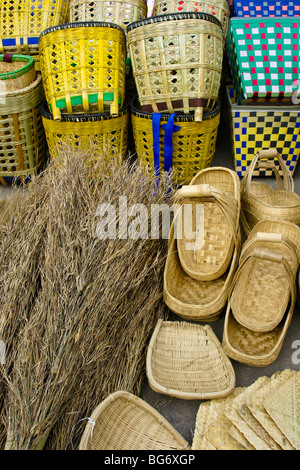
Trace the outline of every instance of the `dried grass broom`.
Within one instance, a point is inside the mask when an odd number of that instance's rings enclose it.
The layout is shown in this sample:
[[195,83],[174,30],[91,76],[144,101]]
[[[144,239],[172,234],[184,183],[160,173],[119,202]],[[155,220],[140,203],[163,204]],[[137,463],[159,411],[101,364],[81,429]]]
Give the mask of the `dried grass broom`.
[[[40,283],[28,318],[25,311],[13,319],[21,326],[17,340],[17,346],[12,353],[12,366],[5,376],[8,389],[5,398],[4,407],[7,436],[6,447],[12,449],[59,449],[77,448],[86,423],[84,419],[90,414],[97,404],[109,394],[121,388],[138,395],[144,377],[146,347],[158,318],[165,312],[162,300],[162,277],[168,241],[160,239],[112,239],[102,240],[94,235],[99,218],[96,214],[99,204],[104,203],[118,207],[119,197],[126,195],[128,207],[139,202],[147,207],[149,217],[151,204],[166,203],[166,198],[172,201],[173,193],[170,189],[170,179],[162,174],[160,184],[157,188],[153,175],[145,175],[139,167],[113,161],[106,154],[98,162],[98,181],[91,182],[84,152],[67,148],[61,154],[58,170],[50,165],[43,174],[41,185],[47,195],[47,211],[42,253],[38,267]],[[40,226],[43,216],[35,223]]]

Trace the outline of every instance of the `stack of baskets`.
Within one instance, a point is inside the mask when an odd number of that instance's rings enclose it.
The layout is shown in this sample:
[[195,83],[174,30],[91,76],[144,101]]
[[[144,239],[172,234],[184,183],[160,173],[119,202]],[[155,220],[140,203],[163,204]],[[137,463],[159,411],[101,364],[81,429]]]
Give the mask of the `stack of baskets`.
[[[300,152],[299,121],[300,114],[299,97],[299,48],[300,10],[297,2],[286,0],[265,2],[261,1],[253,2],[246,0],[234,0],[233,5],[233,15],[230,20],[227,47],[227,52],[233,84],[233,88],[228,88],[227,93],[232,131],[234,158],[236,170],[240,177],[245,175],[247,168],[255,154],[261,150],[271,148],[276,149],[281,154],[293,175]],[[255,171],[255,176],[265,176],[266,172]]]
[[129,108],[125,94],[126,37],[123,28],[116,23],[100,21],[86,21],[69,23],[46,29],[41,34],[39,40],[39,48],[41,71],[46,100],[42,109],[43,120],[50,156],[54,159],[59,155],[59,151],[63,146],[79,147],[83,150],[92,144],[99,154],[103,155],[109,152],[118,158],[122,159],[126,156],[129,113]]
[[0,55],[0,81],[1,87],[0,98],[0,181],[2,185],[18,181],[26,182],[42,166],[45,156],[45,142],[40,107],[43,97],[43,90],[41,76],[35,71],[34,60],[31,56],[5,53]]
[[224,48],[230,13],[228,0],[220,2],[209,0],[199,3],[156,0],[153,7],[153,16],[127,25],[128,50],[138,97],[131,103],[133,135],[138,159],[143,166],[151,170],[175,170],[174,178],[178,184],[188,183],[202,169],[210,166],[214,154],[218,127],[220,118],[220,105],[219,100]]

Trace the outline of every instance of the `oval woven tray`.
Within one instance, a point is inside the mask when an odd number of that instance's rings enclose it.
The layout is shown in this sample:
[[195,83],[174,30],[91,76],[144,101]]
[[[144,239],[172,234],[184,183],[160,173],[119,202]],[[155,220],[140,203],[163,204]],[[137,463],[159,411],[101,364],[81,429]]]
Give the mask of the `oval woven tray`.
[[151,339],[147,354],[147,366],[146,371],[150,387],[156,392],[183,399],[207,399],[224,397],[230,394],[235,385],[235,374],[231,363],[223,350],[219,341],[209,325],[204,326],[188,322],[175,322],[159,320]]
[[106,398],[92,413],[84,432],[80,443],[79,450],[184,450],[188,450],[190,447],[188,443],[170,424],[162,415],[142,399],[126,391],[117,391]]

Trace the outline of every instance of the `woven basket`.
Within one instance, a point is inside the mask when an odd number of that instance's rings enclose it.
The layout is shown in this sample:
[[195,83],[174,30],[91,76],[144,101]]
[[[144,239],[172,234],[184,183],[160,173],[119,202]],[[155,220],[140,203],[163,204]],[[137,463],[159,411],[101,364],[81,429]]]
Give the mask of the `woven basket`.
[[[258,105],[238,105],[236,99],[236,93],[234,89],[227,87],[227,99],[229,114],[229,121],[231,129],[235,170],[240,177],[246,176],[247,169],[256,153],[264,149],[276,148],[282,157],[292,176],[296,168],[300,153],[300,106],[293,105],[287,106],[273,104],[273,106],[267,103]],[[253,172],[253,176],[272,176],[272,170],[267,168],[255,168]],[[278,169],[281,174],[280,166]]]
[[175,322],[159,320],[151,338],[147,354],[147,366],[146,371],[150,387],[156,392],[186,400],[220,398],[229,395],[235,387],[235,374],[231,363],[223,351],[218,339],[209,325],[202,326],[188,322]]
[[84,432],[80,443],[79,450],[189,450],[190,447],[188,443],[168,422],[164,417],[142,399],[128,392],[122,391],[117,391],[106,398],[93,412],[91,416]]
[[206,0],[202,1],[188,0],[155,0],[153,10],[153,16],[158,16],[158,15],[175,13],[192,12],[203,12],[211,15],[216,17],[220,22],[222,26],[224,38],[226,42],[227,35],[230,16],[230,9],[229,5],[228,0]]
[[[241,222],[244,233],[248,235],[251,229],[261,220],[270,218],[289,221],[296,224],[300,223],[300,196],[294,192],[294,184],[293,179],[281,156],[276,150],[271,149],[258,152],[254,157],[241,183]],[[262,182],[252,182],[253,173],[257,167],[272,169],[275,175],[277,183],[277,189],[273,189],[269,184]],[[277,170],[279,162],[282,178]]]
[[100,22],[86,22],[84,23],[70,23],[56,27],[49,28],[42,33],[39,40],[40,64],[46,99],[50,110],[53,114],[55,120],[59,120],[63,114],[86,114],[101,113],[109,111],[113,117],[117,115],[125,100],[125,69],[126,53],[125,34],[121,27],[115,24]]
[[[244,245],[242,250],[238,269],[235,275],[230,296],[231,310],[236,320],[245,327],[253,331],[264,332],[271,331],[280,323],[289,305],[291,294],[296,288],[296,277],[300,261],[300,228],[293,223],[281,221],[263,220],[254,227]],[[271,288],[276,292],[276,296],[270,295]]]
[[117,0],[109,1],[111,0],[96,0],[92,2],[88,0],[70,0],[69,15],[69,22],[75,22],[98,21],[111,22],[117,24],[123,28],[126,33],[126,26],[133,22],[138,21],[147,17],[147,5],[145,0],[131,0],[127,1]]
[[121,110],[118,117],[113,117],[108,113],[78,116],[63,116],[61,121],[55,121],[52,114],[48,110],[45,102],[43,102],[41,109],[42,116],[45,133],[51,158],[55,160],[59,154],[65,147],[80,148],[85,151],[91,148],[93,159],[97,154],[100,158],[108,153],[113,156],[119,156],[120,160],[124,160],[127,152],[128,136],[129,110],[128,102]]
[[0,183],[4,184],[18,178],[23,180],[35,174],[45,160],[45,141],[44,132],[40,110],[41,101],[44,99],[41,75],[38,75],[35,81],[27,87],[0,95]]
[[[199,171],[210,166],[214,156],[215,152],[218,129],[220,118],[220,104],[211,112],[204,113],[202,122],[194,122],[194,116],[190,115],[176,114],[170,126],[166,127],[168,122],[172,115],[166,114],[157,114],[141,111],[137,105],[136,101],[131,102],[131,120],[136,153],[140,164],[148,170],[153,171],[154,167],[157,171],[163,170],[168,171],[172,167],[174,181],[178,184],[188,184]],[[165,145],[166,139],[171,142],[171,146],[167,148],[172,150],[170,156],[167,152]]]
[[227,46],[227,53],[234,87],[237,93],[238,104],[248,104],[260,100],[272,102],[282,101],[291,105],[293,99],[298,99],[300,92],[297,83],[299,76],[299,37],[300,18],[272,18],[268,17],[263,19],[257,18],[235,18],[230,19]]
[[[192,278],[204,281],[212,281],[222,276],[230,265],[233,253],[239,237],[240,193],[240,180],[234,171],[224,167],[212,167],[200,171],[193,179],[189,185],[184,186],[176,192],[174,202],[180,204],[180,210],[175,217],[175,221],[177,232],[177,249],[180,263],[184,271]],[[197,231],[198,237],[194,236]]]
[[0,2],[0,53],[11,52],[20,54],[33,55],[38,54],[38,43],[39,35],[47,28],[58,25],[66,21],[69,5],[68,0],[15,0],[9,1],[5,0]]
[[0,54],[0,93],[1,95],[6,92],[17,90],[19,90],[28,86],[36,79],[36,72],[34,66],[34,59],[29,56],[13,54]]
[[[227,355],[233,359],[246,364],[256,366],[266,366],[275,361],[281,349],[283,341],[292,318],[297,296],[296,281],[296,273],[299,265],[300,249],[300,230],[298,226],[289,222],[273,220],[264,220],[257,224],[250,234],[248,239],[243,246],[239,267],[232,282],[225,319],[222,345]],[[271,294],[273,289],[275,295]]]
[[188,114],[194,113],[196,121],[201,121],[205,111],[212,111],[215,107],[218,100],[221,79],[224,41],[221,24],[216,18],[209,14],[188,12],[156,16],[132,23],[127,27],[128,47],[132,65],[133,76],[135,80],[139,101],[143,111],[150,112],[165,112],[172,113],[178,111]]

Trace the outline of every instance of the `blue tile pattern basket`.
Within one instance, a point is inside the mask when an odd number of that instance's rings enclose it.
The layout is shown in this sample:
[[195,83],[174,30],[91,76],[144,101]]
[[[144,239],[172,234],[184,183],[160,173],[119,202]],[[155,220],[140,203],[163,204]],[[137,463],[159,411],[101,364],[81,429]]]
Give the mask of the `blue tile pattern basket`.
[[244,17],[292,17],[300,15],[300,5],[299,0],[294,1],[286,0],[233,0],[233,16]]

